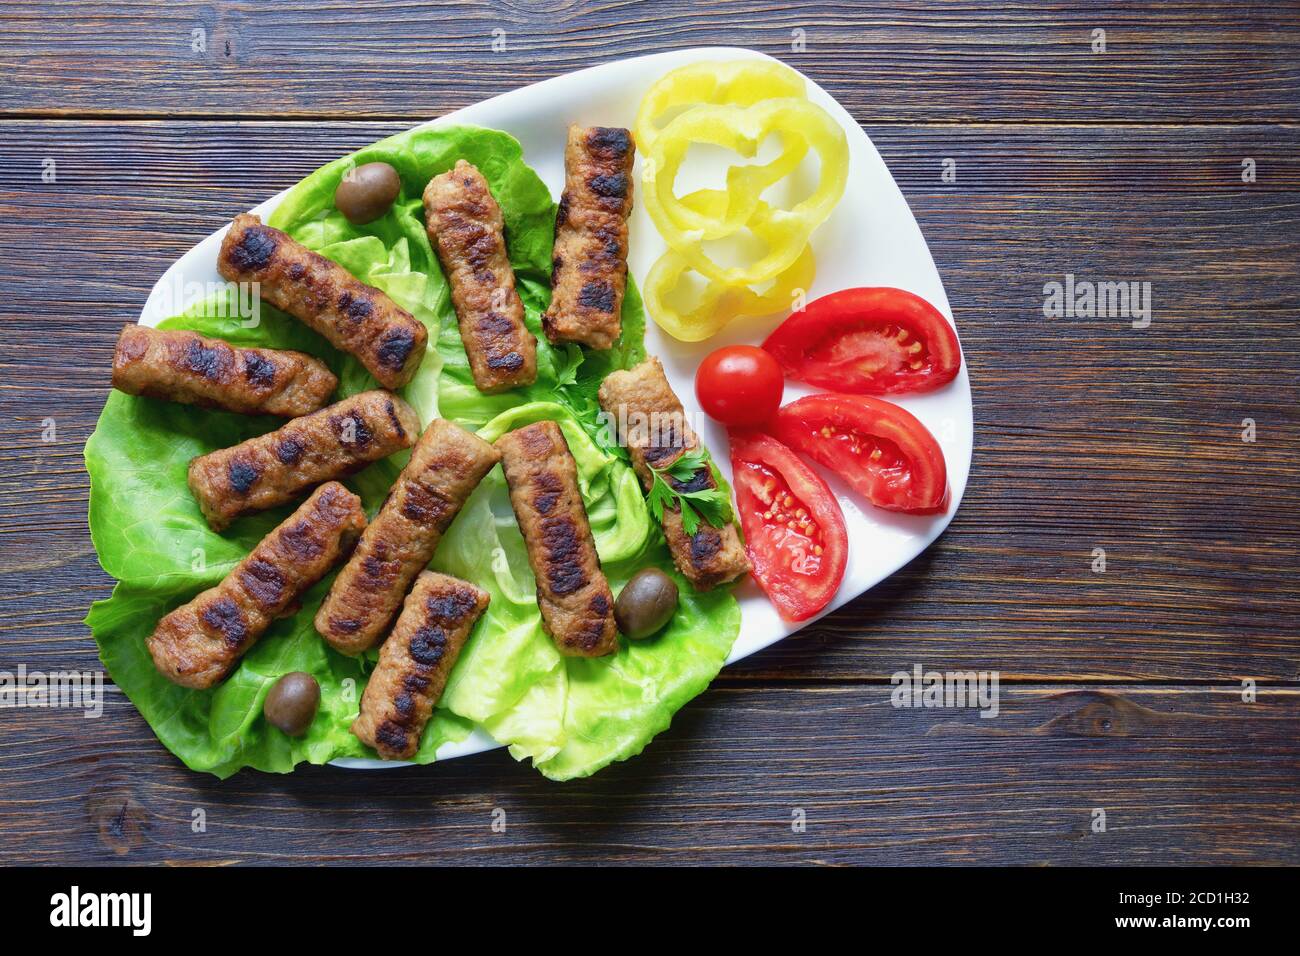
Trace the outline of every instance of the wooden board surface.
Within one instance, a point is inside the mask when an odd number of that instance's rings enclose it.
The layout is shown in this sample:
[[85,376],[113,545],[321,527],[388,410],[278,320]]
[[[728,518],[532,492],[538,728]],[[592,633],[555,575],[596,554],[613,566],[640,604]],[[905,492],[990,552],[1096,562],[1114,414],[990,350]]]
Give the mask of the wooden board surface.
[[[286,778],[244,773],[224,783],[185,772],[116,690],[98,721],[63,711],[0,710],[0,859],[45,861],[662,862],[1299,862],[1300,614],[1300,416],[1296,411],[1300,329],[1300,22],[1294,6],[891,3],[767,8],[747,0],[674,16],[648,6],[512,5],[504,15],[478,4],[346,5],[310,15],[303,4],[8,5],[0,16],[0,478],[0,670],[96,667],[83,615],[110,587],[89,546],[82,448],[104,399],[113,338],[169,262],[232,216],[350,149],[485,96],[599,61],[684,45],[741,42],[782,56],[802,21],[809,48],[784,58],[828,87],[865,126],[912,205],[947,286],[972,372],[977,444],[968,495],[947,534],[903,572],[806,632],[727,670],[642,757],[583,782],[554,786],[500,752],[440,766],[373,775],[309,768]],[[966,711],[897,710],[889,705],[889,675],[914,665],[1000,671],[1004,714],[991,722]],[[1045,319],[1043,285],[1066,277],[1151,283],[1152,325],[1139,331],[1125,318]],[[207,58],[186,59],[193,24],[207,29]],[[1107,29],[1108,53],[1090,52],[1091,29]],[[1243,677],[1262,687],[1255,704],[1241,701]],[[490,52],[493,25],[506,29],[506,51]],[[491,830],[493,808],[506,811],[506,834]],[[807,832],[790,831],[795,809],[807,811]],[[1107,832],[1091,832],[1096,808],[1107,810]],[[192,832],[193,810],[206,810],[207,832]],[[1106,573],[1093,572],[1094,548],[1106,549]],[[1255,160],[1256,181],[1242,182],[1242,160]],[[1243,420],[1256,422],[1256,441],[1242,441]]]

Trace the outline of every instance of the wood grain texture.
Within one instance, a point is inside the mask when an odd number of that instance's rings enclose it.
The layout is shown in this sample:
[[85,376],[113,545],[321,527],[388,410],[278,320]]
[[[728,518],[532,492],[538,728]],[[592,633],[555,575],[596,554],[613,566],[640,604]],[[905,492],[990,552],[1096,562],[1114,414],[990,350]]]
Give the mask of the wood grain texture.
[[[208,115],[429,118],[520,86],[600,63],[666,49],[714,45],[746,46],[785,58],[835,95],[861,121],[952,121],[1294,122],[1300,114],[1300,12],[1294,3],[1037,2],[999,0],[781,3],[741,0],[704,4],[667,0],[599,4],[560,0],[438,0],[397,4],[381,1],[253,3],[204,0],[96,3],[17,0],[0,12],[0,111],[118,115]],[[1094,30],[1106,30],[1106,53],[1093,53]]]
[[[905,865],[951,863],[1014,864],[1049,860],[1060,864],[1300,862],[1300,819],[1293,804],[1300,764],[1295,688],[1264,691],[1248,705],[1235,688],[1004,687],[999,717],[985,720],[970,710],[895,709],[882,686],[793,688],[773,686],[716,688],[678,715],[673,727],[636,758],[581,781],[552,785],[499,751],[438,766],[369,773],[307,767],[285,777],[244,773],[223,783],[187,772],[151,740],[142,719],[119,695],[94,721],[65,711],[23,711],[24,733],[0,737],[0,765],[8,798],[0,824],[0,858],[52,863],[289,863],[299,860],[370,865],[544,863],[732,864],[742,862]],[[1105,812],[1105,832],[1093,832],[1098,810]],[[56,820],[59,840],[43,836]],[[792,829],[802,810],[807,829]]]
[[[781,56],[825,86],[864,124],[914,209],[946,284],[973,379],[977,448],[966,501],[941,541],[896,576],[807,631],[729,669],[640,757],[586,780],[556,786],[502,753],[375,775],[309,767],[285,778],[243,772],[225,783],[184,770],[115,688],[97,721],[66,711],[0,710],[0,860],[45,862],[654,863],[1300,863],[1300,663],[1298,362],[1300,355],[1300,12],[1294,4],[932,3],[774,5],[737,0],[712,5],[440,2],[319,4],[123,3],[7,3],[0,15],[0,587],[0,670],[97,667],[83,615],[110,588],[88,542],[82,448],[106,395],[113,337],[170,262],[225,221],[339,155],[423,119],[536,80],[624,56],[716,42],[751,46]],[[997,669],[1002,681],[1002,716],[890,707],[888,675],[918,663],[933,669]],[[1134,330],[1127,319],[1044,319],[1043,284],[1065,277],[1152,283],[1152,326]],[[1258,701],[1242,702],[1240,679],[1259,681]],[[1088,49],[1095,28],[1107,30],[1107,53]],[[1106,548],[1107,572],[1090,570],[1096,547]],[[806,30],[806,51],[790,52],[793,29]],[[207,51],[191,52],[191,30],[202,27]],[[1095,809],[1107,811],[1106,833],[1091,831]],[[791,831],[794,810],[807,813],[807,832]],[[1257,181],[1241,181],[1245,158],[1256,161]],[[1256,421],[1256,442],[1241,441],[1245,418]],[[494,809],[506,812],[506,832],[491,830]],[[194,810],[206,811],[207,832],[193,832]],[[489,49],[496,28],[505,30],[505,51]]]

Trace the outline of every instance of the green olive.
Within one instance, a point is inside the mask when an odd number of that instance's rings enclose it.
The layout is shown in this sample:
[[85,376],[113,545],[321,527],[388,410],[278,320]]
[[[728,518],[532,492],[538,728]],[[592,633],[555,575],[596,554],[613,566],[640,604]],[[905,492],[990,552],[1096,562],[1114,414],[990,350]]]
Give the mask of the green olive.
[[678,601],[678,587],[674,580],[661,570],[651,567],[637,572],[627,583],[619,594],[615,603],[615,617],[620,632],[629,638],[635,639],[648,637],[663,628],[676,612]]
[[395,168],[385,162],[373,162],[358,166],[346,173],[337,188],[335,195],[335,206],[354,226],[370,222],[384,215],[400,193],[401,181]]
[[321,694],[319,685],[314,677],[304,672],[292,672],[282,676],[275,684],[265,699],[263,711],[268,722],[290,736],[297,737],[305,733],[313,721],[318,709]]

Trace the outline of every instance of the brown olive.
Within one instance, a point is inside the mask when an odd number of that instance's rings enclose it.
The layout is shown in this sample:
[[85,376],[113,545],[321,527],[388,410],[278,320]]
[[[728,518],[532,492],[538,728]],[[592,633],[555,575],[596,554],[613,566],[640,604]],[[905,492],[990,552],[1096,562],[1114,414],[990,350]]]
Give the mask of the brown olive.
[[282,676],[271,689],[264,701],[263,711],[268,722],[290,736],[297,737],[305,733],[313,721],[318,709],[321,694],[319,684],[312,675],[302,672],[292,672]]
[[617,597],[615,604],[615,617],[620,633],[633,639],[648,637],[663,628],[674,615],[678,604],[678,587],[674,580],[661,570],[652,567],[640,570],[629,580]]
[[354,226],[370,222],[384,215],[400,193],[401,181],[395,168],[384,162],[373,162],[358,166],[346,173],[337,188],[335,195],[335,206]]

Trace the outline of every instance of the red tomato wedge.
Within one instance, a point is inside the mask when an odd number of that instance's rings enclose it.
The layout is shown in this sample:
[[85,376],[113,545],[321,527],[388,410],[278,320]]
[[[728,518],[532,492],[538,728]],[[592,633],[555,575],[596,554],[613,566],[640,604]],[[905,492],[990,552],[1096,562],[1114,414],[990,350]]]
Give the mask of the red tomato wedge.
[[938,443],[921,422],[905,410],[889,402],[861,395],[817,394],[794,401],[779,410],[773,424],[774,434],[786,445],[835,473],[875,506],[889,510],[921,514],[945,512],[949,502],[945,457]]
[[821,297],[786,319],[769,337],[762,347],[774,356],[788,377],[837,392],[877,395],[932,391],[952,381],[961,366],[961,353],[954,330],[940,312],[926,300],[899,288],[849,288]]
[[755,578],[787,621],[803,621],[825,608],[840,587],[847,561],[847,536],[842,510],[826,483],[788,448],[770,436],[754,431],[729,431],[730,449],[737,505]]

